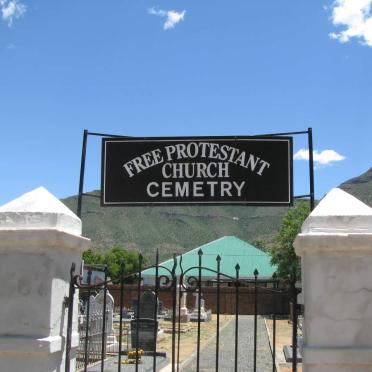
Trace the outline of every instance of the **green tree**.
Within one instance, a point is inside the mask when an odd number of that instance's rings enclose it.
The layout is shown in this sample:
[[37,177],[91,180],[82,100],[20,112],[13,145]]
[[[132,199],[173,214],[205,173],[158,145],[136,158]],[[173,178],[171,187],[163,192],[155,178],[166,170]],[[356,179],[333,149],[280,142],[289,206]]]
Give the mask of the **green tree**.
[[268,247],[266,243],[262,240],[258,239],[254,240],[251,243],[253,246],[265,252],[269,251],[268,250]]
[[310,211],[308,203],[302,202],[295,208],[290,209],[283,219],[279,232],[275,239],[273,247],[270,251],[271,257],[271,263],[277,265],[278,267],[277,273],[280,278],[285,279],[292,279],[294,274],[298,280],[301,274],[300,265],[300,258],[295,253],[293,243],[297,235],[301,230],[302,224],[309,214]]
[[96,252],[91,249],[88,250],[83,252],[82,257],[84,261],[84,263],[88,265],[99,264],[103,264],[103,255],[98,252]]
[[[90,249],[83,253],[83,259],[85,264],[92,265],[106,265],[107,267],[108,275],[114,282],[120,280],[120,267],[123,262],[125,266],[125,275],[129,274],[134,273],[139,270],[139,252],[135,251],[129,251],[120,246],[114,246],[109,250],[103,253],[97,252]],[[142,262],[142,268],[146,265],[147,261],[145,258]]]

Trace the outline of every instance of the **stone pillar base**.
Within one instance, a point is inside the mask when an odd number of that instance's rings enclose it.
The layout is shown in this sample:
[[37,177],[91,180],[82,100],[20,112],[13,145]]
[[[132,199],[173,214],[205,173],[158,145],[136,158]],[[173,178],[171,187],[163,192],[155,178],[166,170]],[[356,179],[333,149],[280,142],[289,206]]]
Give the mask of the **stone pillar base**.
[[[65,338],[60,336],[54,336],[45,338],[37,339],[30,337],[0,337],[0,349],[1,371],[16,372],[16,371],[39,372],[53,372],[64,371],[65,359]],[[79,341],[79,333],[72,333],[71,350],[71,371],[75,371],[75,356]]]
[[303,364],[303,372],[372,372],[372,348],[346,348],[348,347],[323,348],[307,347],[305,345],[302,349],[303,360],[305,361]]
[[[90,247],[90,240],[81,236],[81,220],[46,189],[41,187],[23,195],[0,208],[0,289],[0,372],[61,372],[65,371],[68,310],[66,306],[66,298],[69,294],[70,282],[70,269],[73,262],[79,268],[82,252]],[[70,354],[70,363],[71,371],[75,371],[75,355],[79,343],[78,326],[78,289],[73,298],[68,299],[74,303],[72,318],[72,336]]]
[[304,300],[303,341],[302,354],[303,372],[372,372],[372,317],[371,313],[372,293],[372,209],[354,197],[339,189],[332,189],[319,203],[302,225],[301,233],[296,238],[294,245],[297,255],[301,256],[302,286],[302,296]]

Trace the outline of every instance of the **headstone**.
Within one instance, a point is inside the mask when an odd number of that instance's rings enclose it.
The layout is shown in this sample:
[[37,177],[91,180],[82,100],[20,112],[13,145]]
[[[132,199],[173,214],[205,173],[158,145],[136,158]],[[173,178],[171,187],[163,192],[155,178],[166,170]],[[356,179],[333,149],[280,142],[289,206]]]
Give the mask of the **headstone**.
[[88,300],[85,305],[84,314],[83,329],[84,333],[87,325],[88,324],[89,329],[88,331],[90,335],[95,334],[102,332],[102,328],[101,324],[102,320],[102,310],[100,306],[97,302],[95,297],[92,294],[89,298],[89,324],[88,322],[87,324],[88,304]]
[[[133,349],[137,347],[145,351],[154,351],[156,343],[158,322],[152,319],[136,319],[131,320],[131,346]],[[138,339],[137,336],[137,323],[138,325]]]
[[[89,298],[89,315],[97,315],[99,312],[99,307],[97,303],[96,299],[92,294]],[[86,316],[88,309],[88,302],[86,302],[84,313]]]
[[182,291],[182,287],[179,285],[177,296],[180,296],[180,307],[179,311],[177,306],[177,317],[176,317],[178,320],[178,310],[179,312],[180,322],[183,323],[189,322],[190,320],[190,315],[187,308],[187,293],[186,291]]
[[[291,345],[286,345],[283,347],[283,351],[285,359],[287,363],[292,363],[293,359],[293,349]],[[297,357],[296,359],[298,363],[302,363],[302,357],[300,349],[297,349]]]
[[[106,333],[106,344],[112,344],[116,343],[116,341],[115,332],[113,327],[114,305],[114,300],[112,296],[108,290],[107,289],[106,296],[106,327],[105,325]],[[104,290],[102,290],[96,295],[95,300],[98,305],[101,309],[102,314],[103,313],[104,297]]]
[[195,297],[195,300],[193,312],[198,311],[199,303],[199,293],[197,292],[192,295]]
[[131,344],[132,348],[137,348],[142,349],[145,351],[154,351],[155,349],[156,342],[158,330],[158,325],[157,316],[155,313],[156,301],[156,297],[154,292],[148,290],[144,292],[140,298],[138,309],[138,319],[136,318],[131,321]]
[[149,290],[148,290],[144,292],[140,298],[139,311],[139,318],[154,319],[155,319],[155,315],[156,299],[155,293]]
[[[200,321],[203,322],[210,321],[211,319],[211,310],[206,311],[205,308],[205,302],[203,298],[201,296],[200,303]],[[194,308],[190,316],[190,320],[193,321],[198,321],[199,317],[199,294],[197,291],[195,294],[194,292],[195,299],[195,303]]]

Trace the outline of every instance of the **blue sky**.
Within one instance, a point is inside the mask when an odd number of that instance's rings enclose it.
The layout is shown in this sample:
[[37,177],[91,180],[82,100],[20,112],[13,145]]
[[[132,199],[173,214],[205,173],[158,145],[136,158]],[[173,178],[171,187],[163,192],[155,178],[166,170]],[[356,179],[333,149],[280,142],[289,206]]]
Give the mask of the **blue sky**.
[[[59,198],[77,194],[83,128],[96,132],[141,136],[218,135],[244,135],[313,129],[317,163],[315,175],[317,198],[332,188],[372,167],[372,33],[371,0],[311,0],[262,1],[138,0],[79,1],[33,0],[0,0],[0,120],[1,132],[0,161],[1,180],[0,205],[42,184]],[[100,180],[100,143],[98,138],[89,137],[85,190],[98,189]],[[308,193],[307,163],[303,160],[295,160],[295,194]],[[306,136],[295,136],[295,149],[298,159],[306,153]]]

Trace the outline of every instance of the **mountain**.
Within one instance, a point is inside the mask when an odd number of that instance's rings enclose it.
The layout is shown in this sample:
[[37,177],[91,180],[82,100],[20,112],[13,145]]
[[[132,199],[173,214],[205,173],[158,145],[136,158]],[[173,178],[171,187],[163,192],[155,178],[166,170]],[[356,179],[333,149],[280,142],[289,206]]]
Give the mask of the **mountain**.
[[351,179],[343,183],[339,186],[340,188],[356,197],[371,207],[372,207],[372,166],[368,171],[357,177]]
[[[92,239],[94,248],[101,250],[110,249],[113,245],[118,244],[128,249],[137,249],[150,258],[154,258],[156,249],[158,247],[161,260],[172,257],[173,253],[178,254],[189,250],[226,235],[234,235],[243,240],[257,245],[257,240],[261,241],[267,246],[271,244],[279,228],[282,219],[288,208],[280,207],[210,206],[160,207],[100,207],[99,192],[95,191],[84,197],[82,207],[83,235]],[[367,172],[340,185],[341,188],[372,206],[372,167]],[[77,196],[62,200],[71,209],[76,212]]]
[[[160,258],[163,259],[171,257],[173,253],[179,254],[186,251],[226,235],[234,235],[250,243],[260,240],[267,244],[271,243],[278,230],[282,219],[288,208],[280,207],[209,206],[135,207],[100,207],[99,192],[95,191],[84,197],[82,205],[83,235],[91,238],[96,249],[103,250],[110,248],[115,244],[119,244],[128,249],[138,249],[145,255],[150,257],[155,255],[156,248],[159,248]],[[77,196],[62,200],[71,209],[76,212]]]

